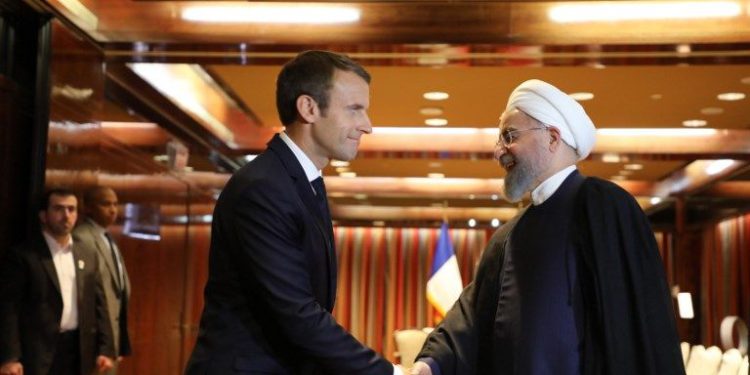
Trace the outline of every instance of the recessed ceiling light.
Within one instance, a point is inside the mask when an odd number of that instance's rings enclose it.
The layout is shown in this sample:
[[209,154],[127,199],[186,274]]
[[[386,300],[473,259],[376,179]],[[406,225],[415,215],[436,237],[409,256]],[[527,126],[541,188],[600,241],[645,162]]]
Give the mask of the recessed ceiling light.
[[245,4],[238,6],[193,6],[185,8],[180,15],[183,20],[195,22],[218,23],[241,23],[310,24],[329,24],[358,22],[360,18],[360,10],[352,7],[333,6],[320,4],[312,5],[284,4]]
[[367,194],[357,193],[359,194],[354,194],[354,199],[361,200],[367,199],[368,198]]
[[351,164],[347,161],[335,160],[331,160],[330,165],[333,167],[347,167]]
[[431,92],[427,92],[423,94],[423,97],[428,100],[432,100],[436,101],[445,100],[449,98],[449,94],[445,92],[435,91]]
[[491,197],[492,200],[498,200],[499,198],[500,197],[496,194],[492,194]]
[[707,121],[699,119],[692,119],[690,120],[686,120],[682,122],[683,126],[688,127],[702,127],[707,125]]
[[475,194],[471,194],[467,197],[471,200],[474,200],[476,198]]
[[474,218],[470,218],[468,221],[468,226],[473,228],[474,227],[475,227],[477,223],[475,219]]
[[385,221],[379,220],[377,220],[372,222],[372,225],[377,227],[381,227],[385,226]]
[[689,54],[691,51],[691,46],[688,44],[678,44],[676,48],[676,52],[679,54]]
[[448,123],[447,119],[441,118],[427,118],[429,119],[425,119],[425,124],[429,126],[444,126],[448,124]]
[[443,109],[438,107],[422,107],[419,112],[423,115],[426,116],[439,116],[443,114]]
[[446,176],[442,173],[428,173],[427,176],[428,178],[432,178],[441,179],[445,177]]
[[641,164],[627,164],[623,167],[627,170],[641,170],[643,169],[643,165]]
[[343,172],[339,173],[339,176],[343,178],[353,178],[357,176],[358,175],[354,172]]
[[342,173],[350,171],[348,167],[337,167],[335,169],[337,173]]
[[708,115],[716,115],[721,114],[725,111],[722,108],[718,107],[705,107],[707,108],[703,108],[700,110],[701,114]]
[[444,165],[440,162],[438,162],[432,161],[434,162],[431,162],[427,165],[431,168],[440,168]]
[[662,99],[663,95],[661,94],[654,94],[650,95],[650,97],[652,100],[658,100]]
[[568,95],[577,101],[585,101],[590,100],[594,98],[594,94],[589,92],[575,92]]
[[750,85],[750,75],[749,77],[745,77],[740,80],[741,83],[744,84]]
[[653,197],[650,199],[650,203],[653,205],[656,205],[662,202],[662,198],[658,197]]
[[497,218],[493,218],[491,221],[491,226],[496,228],[497,227],[500,225],[500,220]]
[[744,93],[734,92],[726,92],[728,93],[723,93],[718,95],[717,97],[719,100],[728,101],[736,101],[741,100],[745,98],[745,94]]
[[606,153],[602,155],[602,161],[606,163],[616,163],[620,162],[620,157],[618,154],[612,153]]

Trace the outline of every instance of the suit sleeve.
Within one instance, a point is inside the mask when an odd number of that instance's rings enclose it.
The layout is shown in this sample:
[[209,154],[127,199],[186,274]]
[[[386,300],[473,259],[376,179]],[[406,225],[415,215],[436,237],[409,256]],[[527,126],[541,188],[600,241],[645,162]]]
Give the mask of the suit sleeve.
[[99,267],[100,260],[96,252],[91,252],[92,258],[96,264],[94,268],[95,292],[96,314],[97,336],[97,341],[98,355],[103,355],[111,358],[115,358],[115,353],[113,337],[113,330],[109,318],[107,303],[103,288],[104,288]]
[[304,228],[301,215],[309,214],[294,197],[285,196],[279,192],[280,187],[269,184],[253,184],[251,188],[246,189],[234,209],[234,229],[239,245],[237,251],[242,265],[248,267],[247,272],[253,275],[260,289],[259,293],[277,320],[283,336],[295,346],[294,350],[299,350],[330,373],[365,374],[389,374],[393,372],[393,366],[355,339],[338,324],[330,313],[317,302],[313,292],[308,269],[306,249],[299,244],[300,232],[318,228]]
[[16,248],[7,252],[0,263],[0,331],[3,337],[0,340],[0,364],[14,360],[18,360],[22,357],[20,336],[19,317],[19,307],[23,296],[27,287],[27,270],[26,265],[22,260],[20,253]]

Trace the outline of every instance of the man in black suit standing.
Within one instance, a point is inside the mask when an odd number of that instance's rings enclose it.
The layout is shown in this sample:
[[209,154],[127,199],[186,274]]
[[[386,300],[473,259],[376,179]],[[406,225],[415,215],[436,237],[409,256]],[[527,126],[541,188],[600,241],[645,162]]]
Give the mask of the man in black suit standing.
[[103,371],[112,368],[113,344],[101,282],[98,271],[98,259],[95,254],[79,247],[70,236],[77,217],[77,199],[71,191],[57,189],[47,192],[40,207],[39,216],[42,226],[42,233],[26,244],[9,252],[0,266],[0,350],[0,375],[90,375],[94,370]]
[[286,130],[270,140],[267,150],[234,174],[219,197],[214,211],[208,277],[198,339],[186,371],[189,375],[253,373],[292,374],[392,374],[402,372],[360,343],[337,323],[331,314],[335,300],[337,267],[332,228],[321,171],[331,159],[350,160],[355,157],[361,137],[372,130],[368,114],[370,76],[362,67],[345,56],[323,51],[306,51],[284,66],[277,79],[276,106]]
[[115,375],[118,365],[124,356],[132,355],[127,325],[127,308],[130,295],[130,283],[128,273],[120,251],[108,228],[116,222],[118,211],[118,198],[113,189],[103,186],[96,186],[84,191],[84,206],[83,210],[86,214],[86,218],[74,229],[73,234],[75,240],[88,249],[98,255],[99,259],[100,272],[110,321],[113,331],[113,339],[117,361],[114,368],[107,372],[108,375]]

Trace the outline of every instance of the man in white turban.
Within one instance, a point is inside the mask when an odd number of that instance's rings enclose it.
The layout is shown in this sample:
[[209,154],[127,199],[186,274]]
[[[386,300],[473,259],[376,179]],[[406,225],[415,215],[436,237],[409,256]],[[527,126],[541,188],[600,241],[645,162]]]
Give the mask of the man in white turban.
[[575,165],[589,155],[595,140],[595,127],[585,111],[576,101],[552,85],[539,80],[528,80],[514,90],[500,119],[500,136],[495,148],[495,157],[506,171],[505,194],[510,201],[519,201],[529,192],[531,204],[494,234],[483,254],[473,282],[465,288],[457,302],[427,340],[411,373],[416,375],[433,374],[443,375],[500,374],[524,375],[633,374],[645,375],[684,374],[671,299],[655,239],[646,217],[632,196],[611,182],[581,175]]

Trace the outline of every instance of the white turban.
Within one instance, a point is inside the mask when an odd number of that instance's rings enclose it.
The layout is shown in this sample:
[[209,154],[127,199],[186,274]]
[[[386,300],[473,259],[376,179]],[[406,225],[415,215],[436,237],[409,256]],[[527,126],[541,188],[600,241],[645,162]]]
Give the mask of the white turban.
[[581,105],[568,95],[557,88],[541,80],[533,79],[522,83],[511,93],[505,110],[518,109],[547,125],[553,126],[559,129],[563,141],[574,149],[578,156],[578,160],[583,160],[588,156],[595,142],[596,132],[595,126]]

